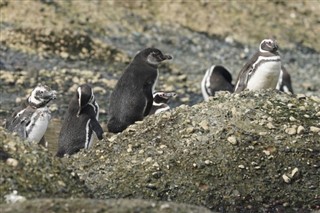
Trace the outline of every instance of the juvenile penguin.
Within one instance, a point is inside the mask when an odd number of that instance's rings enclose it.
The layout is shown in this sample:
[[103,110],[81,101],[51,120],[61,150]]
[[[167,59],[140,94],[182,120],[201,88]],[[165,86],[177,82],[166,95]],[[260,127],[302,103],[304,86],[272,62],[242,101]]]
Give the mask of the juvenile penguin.
[[287,93],[292,94],[294,94],[292,87],[290,74],[289,74],[285,68],[285,67],[282,66],[277,86],[277,90]]
[[25,139],[31,142],[40,143],[45,146],[47,145],[45,141],[44,136],[51,118],[51,113],[47,105],[50,101],[56,98],[56,91],[50,89],[48,86],[39,85],[35,88],[34,88],[30,95],[24,103],[13,113],[11,118],[6,123],[6,127],[9,131],[17,133],[20,137]]
[[143,120],[144,116],[148,115],[151,109],[153,102],[153,93],[158,77],[158,65],[163,61],[172,59],[172,56],[163,54],[161,51],[155,48],[148,48],[137,53],[122,75],[117,83],[113,92],[110,97],[109,118],[107,126],[109,131],[115,133],[121,132],[136,121]]
[[214,96],[216,91],[226,91],[233,92],[234,90],[234,86],[232,83],[232,77],[229,71],[224,67],[220,65],[212,65],[206,72],[202,80],[201,85],[201,89],[204,100],[207,101],[209,98],[209,96]]
[[149,113],[149,115],[161,113],[160,112],[166,111],[170,109],[170,106],[166,103],[168,103],[169,99],[176,96],[176,93],[172,92],[168,92],[158,91],[153,93],[153,104]]
[[280,75],[281,65],[281,60],[280,56],[278,52],[278,46],[275,40],[269,39],[264,39],[260,44],[259,50],[245,65],[241,70],[236,81],[235,92],[239,92],[247,89],[252,90],[267,89],[272,88],[270,89],[275,89]]
[[87,149],[92,145],[93,135],[94,131],[100,141],[103,137],[103,130],[98,121],[99,115],[99,107],[95,99],[92,89],[87,83],[78,87],[76,92],[70,102],[62,126],[59,136],[59,140],[58,149],[56,156],[62,157],[66,154],[71,155],[75,153],[84,148]]

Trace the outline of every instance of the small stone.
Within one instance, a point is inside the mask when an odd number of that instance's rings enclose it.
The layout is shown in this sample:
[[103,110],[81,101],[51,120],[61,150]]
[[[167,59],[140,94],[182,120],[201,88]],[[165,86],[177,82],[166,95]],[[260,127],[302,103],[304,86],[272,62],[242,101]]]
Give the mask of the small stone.
[[291,178],[289,177],[285,174],[283,174],[282,177],[284,181],[284,182],[289,183],[291,182]]
[[315,116],[320,117],[320,111],[315,114],[317,115]]
[[304,127],[300,125],[301,126],[298,126],[297,130],[297,134],[303,134],[305,132],[305,128]]
[[310,129],[310,131],[316,133],[320,132],[320,128],[313,126],[311,126]]
[[207,165],[211,164],[213,162],[209,160],[205,160],[204,163]]
[[246,167],[243,165],[238,165],[238,168],[243,169]]
[[295,127],[290,127],[292,128],[288,128],[284,131],[288,134],[291,135],[293,135],[297,133],[297,128]]
[[306,99],[306,95],[304,94],[298,94],[295,96],[299,99]]
[[204,120],[203,121],[199,123],[199,127],[200,125],[204,130],[208,130],[209,128],[209,126],[208,121]]
[[296,119],[292,116],[290,116],[289,119],[291,121],[296,121]]
[[62,52],[61,51],[60,56],[65,59],[69,57],[69,54],[66,52]]
[[8,158],[6,161],[7,165],[14,167],[16,167],[18,165],[18,161],[17,160],[12,158]]
[[151,162],[152,161],[152,157],[148,157],[145,161],[147,162]]
[[272,153],[268,150],[263,150],[263,153],[267,155],[268,156]]
[[270,121],[267,125],[267,128],[271,129],[275,129],[275,127]]
[[170,205],[166,203],[167,204],[162,204],[160,207],[161,211],[163,209],[167,209],[170,208]]
[[234,145],[238,144],[237,143],[237,140],[235,136],[231,136],[227,138],[228,142],[229,142]]

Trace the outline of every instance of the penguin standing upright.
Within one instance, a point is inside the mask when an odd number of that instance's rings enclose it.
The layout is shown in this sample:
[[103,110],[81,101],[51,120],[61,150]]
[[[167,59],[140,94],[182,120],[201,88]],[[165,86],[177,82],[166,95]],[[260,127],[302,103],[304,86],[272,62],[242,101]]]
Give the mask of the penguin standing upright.
[[87,83],[78,87],[77,91],[71,100],[69,104],[68,110],[65,116],[60,133],[59,138],[58,150],[56,156],[63,157],[65,153],[71,155],[77,152],[81,149],[84,148],[88,149],[91,146],[93,138],[93,132],[95,132],[99,140],[101,140],[103,136],[103,130],[98,121],[99,113],[99,107],[95,99],[92,89]]
[[216,91],[226,91],[233,92],[234,88],[234,85],[232,85],[232,77],[229,71],[224,67],[220,65],[212,65],[206,72],[201,83],[201,89],[204,100],[207,101],[209,98],[209,96],[214,96]]
[[155,48],[148,48],[137,53],[122,75],[117,83],[113,92],[110,97],[109,116],[107,127],[108,127],[109,132],[117,133],[122,131],[135,122],[141,120],[143,120],[144,116],[148,115],[153,103],[153,94],[158,76],[158,65],[165,60],[172,59],[172,56],[168,55],[164,55],[161,51]]
[[265,39],[260,43],[259,50],[245,65],[241,70],[236,81],[235,92],[239,92],[247,89],[252,90],[267,89],[271,88],[272,89],[276,89],[276,88],[280,74],[281,66],[281,60],[280,56],[278,52],[278,46],[275,40],[269,39]]
[[30,95],[27,99],[12,115],[10,119],[6,123],[6,127],[9,131],[17,133],[20,137],[25,139],[31,142],[39,143],[45,146],[47,146],[44,136],[51,118],[51,113],[47,105],[50,101],[56,98],[56,91],[52,90],[48,87],[44,85],[39,85],[33,89]]
[[170,106],[167,104],[170,99],[171,98],[176,96],[176,93],[172,92],[170,92],[158,91],[153,93],[153,104],[149,113],[149,115],[161,113],[160,112],[166,111],[170,109]]

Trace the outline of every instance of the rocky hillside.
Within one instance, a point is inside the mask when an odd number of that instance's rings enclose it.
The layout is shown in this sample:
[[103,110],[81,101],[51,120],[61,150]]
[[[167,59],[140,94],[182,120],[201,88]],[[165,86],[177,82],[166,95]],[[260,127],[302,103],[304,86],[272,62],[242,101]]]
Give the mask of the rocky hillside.
[[[123,208],[123,212],[140,210],[147,212],[203,212],[207,211],[230,212],[309,212],[320,208],[319,168],[320,156],[320,111],[319,107],[320,75],[319,64],[320,4],[317,0],[289,1],[222,2],[216,1],[108,1],[74,1],[40,0],[18,1],[0,0],[0,106],[0,123],[4,122],[15,106],[23,100],[37,83],[44,83],[58,91],[58,98],[50,104],[53,119],[46,135],[49,143],[49,150],[27,145],[1,128],[0,143],[0,208],[8,212],[31,210],[42,212],[57,207],[61,212],[86,210],[99,211],[110,208]],[[174,91],[179,95],[170,103],[174,110],[155,116],[151,116],[118,135],[106,133],[103,141],[95,143],[93,149],[81,152],[71,157],[60,159],[54,157],[60,125],[70,99],[79,84],[88,83],[93,85],[95,95],[101,111],[100,121],[102,126],[106,124],[109,96],[120,75],[137,51],[152,45],[175,57],[161,66],[158,90]],[[295,97],[273,91],[245,92],[238,94],[222,94],[206,103],[202,103],[200,83],[206,69],[213,64],[221,64],[227,67],[235,79],[240,69],[257,49],[261,40],[270,37],[277,37],[283,64],[291,75]],[[14,191],[28,201],[20,204],[5,204],[5,200]]]

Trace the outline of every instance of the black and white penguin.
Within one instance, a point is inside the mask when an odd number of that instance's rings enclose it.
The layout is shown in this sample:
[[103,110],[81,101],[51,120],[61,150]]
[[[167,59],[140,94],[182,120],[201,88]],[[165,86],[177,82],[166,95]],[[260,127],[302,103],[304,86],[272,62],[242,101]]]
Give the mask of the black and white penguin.
[[148,48],[137,53],[122,75],[117,83],[113,92],[110,97],[109,116],[107,127],[108,127],[109,132],[116,133],[121,132],[136,121],[143,120],[143,118],[149,114],[153,103],[153,94],[158,78],[158,65],[163,61],[172,59],[172,56],[168,55],[164,55],[161,51],[155,48]]
[[216,91],[226,91],[233,92],[234,90],[234,86],[232,83],[232,77],[229,71],[224,67],[220,65],[212,65],[206,72],[202,80],[201,85],[201,89],[204,100],[206,101],[208,100],[210,96],[214,96]]
[[271,88],[272,89],[276,89],[276,88],[280,74],[281,66],[281,60],[280,56],[278,52],[278,46],[275,40],[269,39],[264,39],[260,44],[259,50],[245,65],[241,70],[238,76],[235,87],[235,92],[239,92],[247,89],[252,90],[267,89]]
[[25,102],[13,113],[11,118],[6,123],[6,127],[9,131],[17,133],[20,137],[25,139],[31,142],[39,143],[45,146],[47,146],[44,136],[51,118],[51,114],[49,109],[47,105],[50,101],[56,98],[56,91],[50,89],[48,86],[38,85],[31,93]]
[[100,141],[103,137],[103,130],[98,121],[99,115],[99,107],[95,99],[92,88],[87,83],[78,87],[76,92],[69,104],[68,109],[63,122],[59,136],[59,140],[58,149],[56,156],[62,157],[66,154],[71,155],[75,153],[84,148],[87,149],[92,145],[93,135],[94,131]]
[[279,78],[276,89],[283,92],[291,94],[294,94],[291,82],[291,78],[289,73],[288,72],[285,68],[286,67],[282,66]]
[[176,96],[176,93],[172,92],[168,92],[158,91],[153,93],[153,104],[149,113],[149,115],[161,113],[160,112],[166,111],[170,109],[170,106],[167,104],[168,102],[171,98]]

